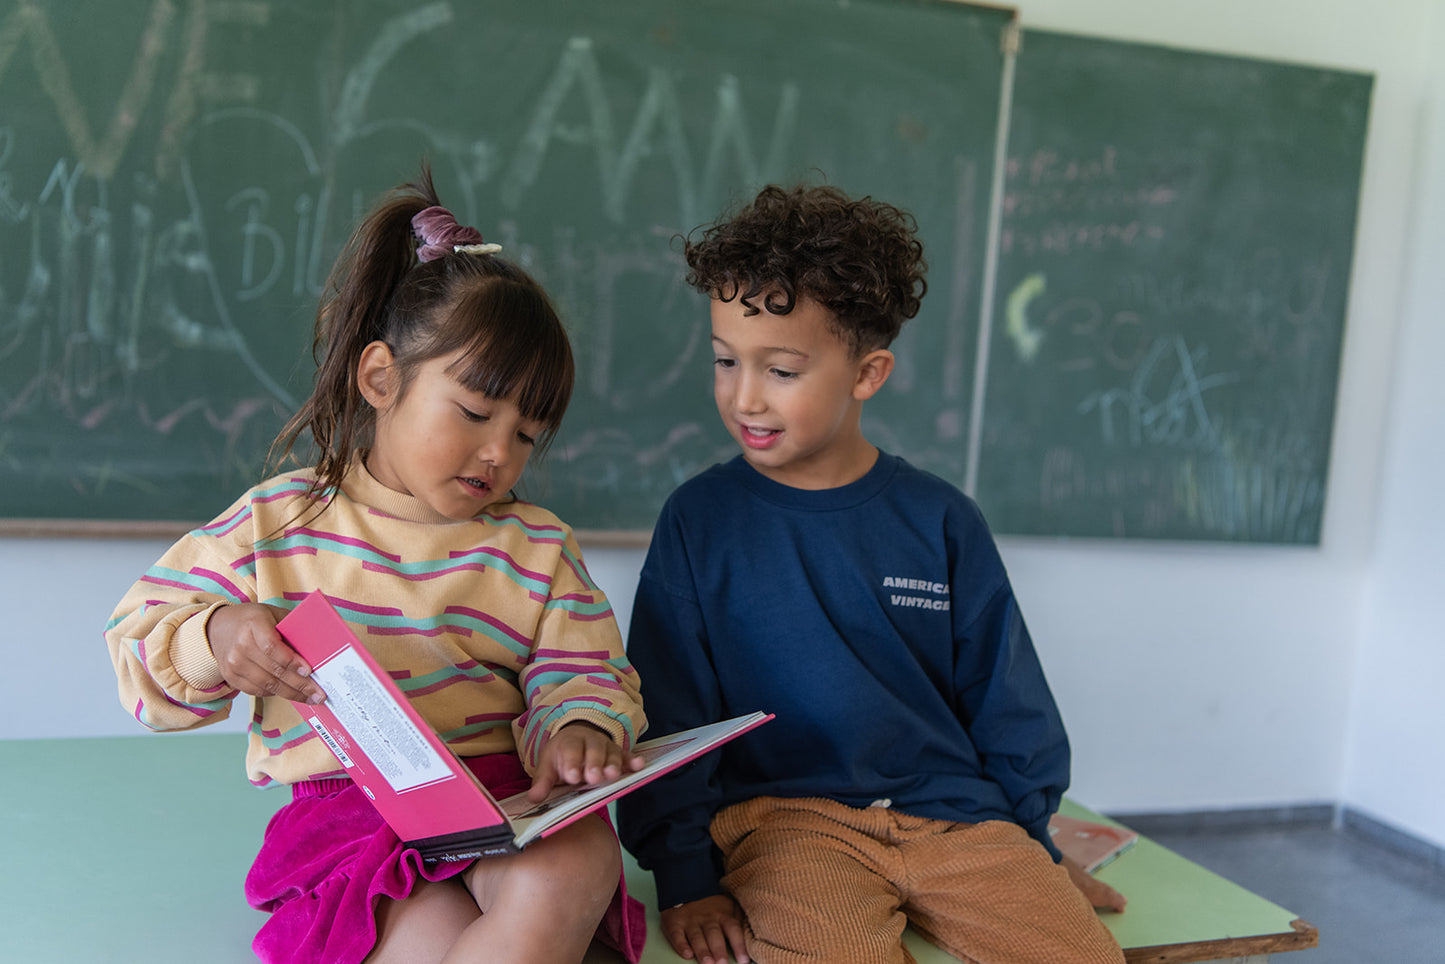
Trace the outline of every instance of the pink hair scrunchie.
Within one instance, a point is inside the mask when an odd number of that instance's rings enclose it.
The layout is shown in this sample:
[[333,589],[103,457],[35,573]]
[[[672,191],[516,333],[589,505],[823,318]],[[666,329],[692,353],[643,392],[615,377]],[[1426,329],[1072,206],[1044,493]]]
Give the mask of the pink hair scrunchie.
[[475,228],[459,225],[450,211],[441,206],[430,206],[416,214],[411,221],[415,234],[424,243],[416,251],[419,262],[425,263],[452,253],[458,245],[475,245],[483,243],[483,236]]

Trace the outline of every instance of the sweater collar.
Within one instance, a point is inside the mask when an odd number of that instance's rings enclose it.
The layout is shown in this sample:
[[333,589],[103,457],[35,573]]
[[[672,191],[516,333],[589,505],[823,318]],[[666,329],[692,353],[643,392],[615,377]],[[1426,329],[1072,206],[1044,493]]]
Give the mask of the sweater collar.
[[827,511],[850,508],[870,500],[885,487],[898,470],[900,459],[880,449],[874,465],[859,479],[839,487],[817,490],[797,488],[774,481],[756,470],[741,454],[724,464],[724,470],[734,476],[736,480],[763,499],[785,508],[819,511]]
[[430,525],[445,525],[464,524],[472,520],[458,520],[445,516],[413,496],[393,490],[376,480],[364,464],[365,453],[359,453],[354,457],[350,468],[342,481],[341,489],[348,498],[379,513],[405,521]]

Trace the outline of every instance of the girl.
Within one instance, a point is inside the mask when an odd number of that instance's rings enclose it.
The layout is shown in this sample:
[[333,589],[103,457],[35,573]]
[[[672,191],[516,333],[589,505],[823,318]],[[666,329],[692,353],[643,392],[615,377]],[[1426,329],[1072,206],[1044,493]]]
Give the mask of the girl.
[[215,521],[178,541],[125,596],[105,630],[124,706],[152,730],[190,729],[225,718],[239,692],[253,696],[247,758],[248,777],[258,786],[290,784],[293,797],[272,819],[247,881],[248,900],[272,914],[253,942],[262,959],[276,962],[451,961],[577,962],[596,933],[636,961],[644,934],[640,906],[620,888],[620,850],[606,818],[594,814],[512,856],[430,866],[401,844],[290,703],[324,700],[304,661],[277,635],[276,621],[313,589],[322,588],[418,709],[497,796],[528,788],[539,801],[554,784],[600,783],[643,764],[629,751],[645,724],[637,688],[609,604],[587,573],[570,530],[550,513],[511,495],[529,457],[553,438],[570,397],[574,366],[566,333],[541,287],[440,206],[426,168],[418,182],[391,191],[361,224],[334,267],[315,324],[318,369],[313,394],[277,438],[284,456],[308,430],[319,454],[314,467],[277,476],[246,493]]

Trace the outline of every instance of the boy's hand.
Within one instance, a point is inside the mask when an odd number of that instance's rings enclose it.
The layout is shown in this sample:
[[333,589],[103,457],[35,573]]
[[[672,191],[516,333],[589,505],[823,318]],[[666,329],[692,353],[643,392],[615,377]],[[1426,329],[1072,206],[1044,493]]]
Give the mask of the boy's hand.
[[1123,912],[1128,900],[1117,890],[1087,873],[1079,863],[1066,856],[1060,861],[1068,871],[1071,880],[1090,902],[1095,909],[1117,912]]
[[676,953],[682,958],[695,960],[700,964],[727,964],[730,950],[738,964],[749,964],[741,914],[734,900],[726,895],[715,895],[661,911],[661,927],[665,936]]
[[534,802],[542,802],[557,784],[585,784],[592,786],[617,779],[625,770],[629,772],[640,770],[646,761],[640,756],[627,757],[608,733],[582,720],[565,725],[546,741],[542,748],[528,799]]
[[258,603],[224,604],[213,611],[207,623],[206,634],[212,652],[227,683],[243,693],[263,697],[277,696],[300,703],[316,704],[324,701],[325,695],[320,686],[310,678],[311,668],[284,640],[275,628],[278,620],[285,611]]

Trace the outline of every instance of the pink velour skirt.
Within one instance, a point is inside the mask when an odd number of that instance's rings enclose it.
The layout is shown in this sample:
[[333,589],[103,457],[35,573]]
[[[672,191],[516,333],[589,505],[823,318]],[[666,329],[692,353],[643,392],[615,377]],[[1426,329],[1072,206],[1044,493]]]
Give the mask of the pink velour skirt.
[[[348,779],[310,781],[293,786],[293,800],[281,808],[268,823],[262,846],[246,880],[246,898],[253,907],[271,914],[253,941],[253,950],[266,964],[359,964],[371,952],[377,939],[375,909],[379,899],[405,899],[419,879],[436,881],[454,877],[470,866],[469,862],[423,862],[417,851],[405,847],[357,786]],[[626,893],[625,880],[620,879],[618,889],[598,928],[597,939],[621,952],[628,962],[638,962],[647,935],[643,905]],[[531,783],[515,753],[499,753],[465,760],[484,785],[498,798],[525,790]]]

